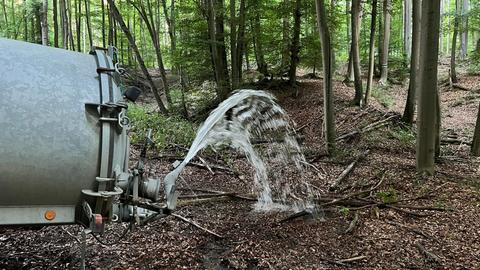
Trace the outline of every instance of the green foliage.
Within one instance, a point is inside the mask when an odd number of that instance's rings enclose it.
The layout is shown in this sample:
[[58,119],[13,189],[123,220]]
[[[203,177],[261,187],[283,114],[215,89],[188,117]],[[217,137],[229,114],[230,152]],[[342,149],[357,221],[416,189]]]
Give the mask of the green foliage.
[[196,133],[195,127],[191,123],[176,116],[165,116],[155,112],[149,112],[147,108],[137,105],[129,105],[128,116],[130,119],[132,128],[130,132],[130,136],[132,143],[139,143],[144,140],[148,129],[153,128],[152,136],[156,146],[160,150],[176,145],[188,146],[192,143]]
[[395,105],[395,101],[394,99],[389,93],[390,90],[388,86],[382,86],[378,85],[378,86],[372,88],[371,95],[381,104],[387,108],[391,108]]
[[386,191],[381,191],[376,193],[377,198],[381,200],[383,202],[381,203],[389,204],[394,203],[398,201],[397,191],[393,188],[391,187]]
[[392,137],[398,140],[403,144],[406,146],[414,146],[415,144],[416,138],[415,134],[411,128],[405,127],[404,128],[396,127],[397,128],[390,129],[389,132]]
[[342,207],[338,209],[339,212],[345,216],[348,216],[350,212],[350,208],[346,207]]

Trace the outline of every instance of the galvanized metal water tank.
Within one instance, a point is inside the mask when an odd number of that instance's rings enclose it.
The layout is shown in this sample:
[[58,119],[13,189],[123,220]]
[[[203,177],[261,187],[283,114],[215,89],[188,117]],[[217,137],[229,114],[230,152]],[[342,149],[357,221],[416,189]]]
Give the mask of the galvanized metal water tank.
[[106,212],[104,203],[120,191],[115,186],[115,181],[127,172],[128,154],[128,145],[127,126],[123,98],[113,78],[115,68],[107,52],[99,49],[88,55],[65,50],[5,39],[0,39],[0,224],[46,224],[73,223],[78,221],[78,210],[83,198],[90,203],[95,212]]

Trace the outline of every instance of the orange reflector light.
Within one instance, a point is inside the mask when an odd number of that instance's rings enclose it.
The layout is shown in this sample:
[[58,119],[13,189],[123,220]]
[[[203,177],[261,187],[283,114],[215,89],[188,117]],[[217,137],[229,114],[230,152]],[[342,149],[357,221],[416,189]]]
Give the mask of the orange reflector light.
[[56,215],[56,212],[52,210],[47,210],[44,215],[45,219],[50,221],[54,219],[55,219]]

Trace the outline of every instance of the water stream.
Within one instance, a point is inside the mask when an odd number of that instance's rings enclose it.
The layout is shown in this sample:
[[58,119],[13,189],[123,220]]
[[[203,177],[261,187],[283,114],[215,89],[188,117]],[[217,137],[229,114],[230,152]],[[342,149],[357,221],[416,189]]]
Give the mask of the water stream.
[[[212,112],[199,129],[195,138],[184,160],[171,172],[165,176],[165,193],[167,197],[167,205],[175,205],[175,182],[185,167],[195,156],[200,150],[208,146],[215,147],[222,145],[227,145],[245,153],[247,159],[255,171],[253,188],[253,192],[258,195],[258,202],[255,207],[257,210],[286,209],[297,206],[305,207],[305,201],[294,195],[295,186],[288,179],[284,179],[281,173],[286,171],[288,167],[293,167],[296,171],[301,171],[305,160],[286,112],[277,104],[275,98],[267,92],[256,90],[239,90],[223,102]],[[303,189],[309,191],[308,184],[302,182],[298,178],[296,185],[303,185]],[[272,199],[272,193],[276,195]]]

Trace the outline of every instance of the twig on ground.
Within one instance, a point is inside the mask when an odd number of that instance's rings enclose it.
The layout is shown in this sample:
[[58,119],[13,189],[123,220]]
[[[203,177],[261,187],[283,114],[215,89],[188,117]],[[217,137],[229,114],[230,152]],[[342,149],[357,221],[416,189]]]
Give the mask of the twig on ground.
[[212,175],[215,175],[214,171],[212,169],[202,157],[198,156],[198,158],[202,163],[210,172]]
[[430,252],[423,246],[418,242],[414,242],[416,243],[414,244],[417,248],[427,259],[428,260],[438,263],[441,263],[441,259],[436,255],[434,253]]
[[335,139],[338,141],[342,140],[355,135],[365,133],[379,128],[389,124],[389,123],[392,119],[400,117],[397,115],[393,115],[391,116],[386,118],[372,123],[360,129],[341,135]]
[[216,233],[208,229],[201,226],[195,222],[189,219],[177,214],[171,214],[171,216],[175,217],[183,221],[192,225],[197,228],[202,230],[218,238],[223,238],[223,236]]
[[343,171],[342,172],[333,183],[330,187],[329,189],[331,190],[335,190],[341,182],[343,182],[345,178],[349,177],[348,176],[353,170],[359,161],[363,159],[369,152],[369,150],[367,150],[361,154]]
[[419,229],[414,227],[409,226],[393,221],[386,220],[385,222],[388,224],[395,226],[397,226],[405,229],[409,231],[411,231],[428,239],[433,239],[433,237],[425,233]]
[[355,212],[355,215],[353,219],[350,223],[349,227],[347,229],[344,233],[345,234],[347,234],[353,231],[358,221],[359,217],[359,216],[358,212]]
[[362,260],[368,258],[365,256],[357,256],[355,257],[344,259],[336,261],[342,263],[346,263]]

